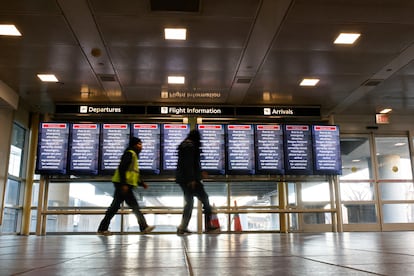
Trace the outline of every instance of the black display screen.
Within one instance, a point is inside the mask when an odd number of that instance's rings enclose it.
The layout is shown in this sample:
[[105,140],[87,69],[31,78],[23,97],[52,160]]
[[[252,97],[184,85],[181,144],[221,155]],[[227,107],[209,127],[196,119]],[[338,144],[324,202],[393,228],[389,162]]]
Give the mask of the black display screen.
[[69,123],[52,123],[44,122],[40,123],[37,152],[36,173],[41,174],[66,174],[67,170],[67,155],[68,149],[69,127]]
[[312,152],[312,143],[311,130],[309,125],[284,125],[284,137],[285,159],[285,166],[286,174],[293,174],[291,175],[299,174],[308,175],[313,173]]
[[280,174],[284,174],[283,134],[283,130],[281,125],[256,125],[255,134],[256,156],[256,166],[258,173]]
[[98,173],[99,140],[100,130],[100,126],[97,124],[81,124],[75,123],[71,125],[71,129],[69,145],[69,171],[74,174],[88,174],[97,175]]
[[139,156],[139,165],[140,171],[144,173],[146,172],[156,174],[160,173],[160,124],[148,124],[134,123],[133,126],[133,136],[141,139],[143,148]]
[[314,146],[313,151],[314,157],[315,173],[320,174],[342,174],[342,167],[340,147],[339,127],[330,125],[312,125],[313,143]]
[[124,151],[127,147],[129,142],[130,134],[130,129],[129,124],[117,124],[105,123],[102,124],[100,150],[100,168],[103,173],[107,173],[112,172],[118,167],[121,157]]
[[201,166],[202,170],[212,174],[225,174],[225,135],[224,126],[219,124],[201,124],[197,126],[201,136],[201,147],[202,151],[200,159],[201,159]]
[[178,146],[187,136],[190,130],[190,126],[187,124],[163,124],[162,127],[162,155],[163,165],[162,169],[165,171],[175,171],[177,166],[178,156],[178,149],[177,151]]
[[255,174],[254,141],[254,130],[252,125],[227,125],[227,168],[229,173],[233,174],[237,173],[244,174]]

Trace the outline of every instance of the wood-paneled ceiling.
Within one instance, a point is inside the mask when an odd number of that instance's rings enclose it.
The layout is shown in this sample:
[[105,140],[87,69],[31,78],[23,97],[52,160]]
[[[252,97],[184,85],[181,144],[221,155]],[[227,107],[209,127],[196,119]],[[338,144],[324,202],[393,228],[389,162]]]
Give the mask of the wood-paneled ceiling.
[[[196,12],[181,11],[195,1],[169,0],[163,10],[154,10],[150,0],[14,0],[0,2],[0,24],[15,24],[21,33],[21,37],[0,36],[0,80],[12,88],[33,111],[53,112],[57,103],[132,104],[142,105],[175,104],[239,106],[319,105],[323,116],[334,114],[374,114],[384,107],[391,107],[394,114],[407,115],[414,114],[414,1],[408,0],[200,0]],[[187,41],[166,41],[163,36],[164,27],[187,27]],[[360,32],[361,36],[354,45],[337,45],[332,42],[340,32]],[[197,92],[214,92],[215,97],[184,98],[160,97],[163,92],[183,91],[189,94]],[[43,83],[36,77],[40,73],[53,73],[59,78],[59,83]],[[167,75],[181,75],[186,77],[185,85],[167,85]],[[321,79],[316,87],[299,87],[300,80],[310,77]],[[92,53],[96,47],[98,54]]]

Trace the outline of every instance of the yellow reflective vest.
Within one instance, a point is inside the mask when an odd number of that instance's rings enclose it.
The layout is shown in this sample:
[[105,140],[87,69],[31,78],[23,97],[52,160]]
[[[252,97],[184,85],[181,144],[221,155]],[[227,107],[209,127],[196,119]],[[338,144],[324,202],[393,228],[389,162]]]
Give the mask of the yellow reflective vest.
[[[125,179],[126,177],[126,184],[128,184],[135,187],[138,186],[139,180],[140,179],[139,166],[138,157],[136,153],[132,150],[127,150],[132,153],[132,161],[129,166],[126,172]],[[117,168],[112,178],[112,182],[116,183],[120,183],[121,181],[120,172],[119,174],[119,169]]]

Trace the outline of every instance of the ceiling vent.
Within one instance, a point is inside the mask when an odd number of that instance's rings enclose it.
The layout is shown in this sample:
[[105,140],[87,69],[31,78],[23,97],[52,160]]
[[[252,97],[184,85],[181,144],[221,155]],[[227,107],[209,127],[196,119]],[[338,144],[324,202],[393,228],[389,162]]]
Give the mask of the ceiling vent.
[[173,0],[150,0],[150,3],[151,11],[162,12],[199,12],[200,6],[200,0],[177,0],[171,1]]
[[236,81],[236,83],[243,84],[248,84],[250,83],[252,79],[250,78],[240,77],[242,78],[238,78]]
[[111,74],[100,74],[102,75],[98,75],[100,80],[103,82],[115,82],[116,80],[115,75]]
[[381,79],[371,79],[369,80],[368,80],[362,85],[367,86],[376,86],[380,84],[383,80]]

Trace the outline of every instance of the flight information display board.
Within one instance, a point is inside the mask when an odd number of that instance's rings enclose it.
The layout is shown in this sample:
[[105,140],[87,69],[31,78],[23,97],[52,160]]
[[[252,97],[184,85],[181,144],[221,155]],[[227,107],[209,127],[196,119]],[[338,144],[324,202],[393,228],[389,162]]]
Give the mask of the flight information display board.
[[219,124],[201,124],[197,126],[200,133],[202,147],[201,145],[202,152],[200,157],[201,161],[201,166],[202,170],[212,174],[225,174],[225,135],[224,126]]
[[42,122],[44,123],[40,123],[39,132],[37,154],[36,169],[36,173],[41,174],[66,174],[67,170],[67,157],[68,147],[69,125],[68,123]]
[[98,173],[99,144],[100,126],[94,123],[88,124],[79,123],[75,123],[71,125],[71,129],[69,143],[69,171],[74,174],[88,174],[97,175]]
[[283,134],[283,130],[281,125],[255,125],[255,134],[256,156],[256,168],[258,173],[279,174],[284,174]]
[[163,164],[162,169],[165,171],[169,171],[176,170],[178,158],[178,152],[177,148],[180,143],[185,139],[190,131],[190,127],[189,124],[163,124],[162,127],[162,161]]
[[312,125],[313,145],[314,163],[315,169],[315,173],[320,174],[335,174],[337,175],[342,174],[342,164],[341,159],[340,146],[339,127],[332,125]]
[[143,147],[141,152],[139,156],[139,165],[140,171],[144,173],[147,172],[156,174],[160,174],[160,124],[150,124],[136,123],[132,125],[133,136],[141,139]]
[[104,172],[112,173],[118,166],[120,162],[121,157],[125,149],[128,147],[130,135],[130,128],[129,124],[121,124],[103,123],[101,132],[102,131],[100,147],[100,170]]
[[284,137],[285,159],[285,166],[286,174],[291,174],[293,175],[298,174],[309,175],[313,173],[312,152],[312,140],[311,129],[309,125],[284,125]]
[[254,141],[254,129],[252,125],[231,125],[227,125],[227,168],[229,173],[233,174],[237,173],[244,174],[255,174]]

